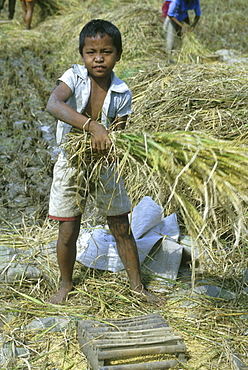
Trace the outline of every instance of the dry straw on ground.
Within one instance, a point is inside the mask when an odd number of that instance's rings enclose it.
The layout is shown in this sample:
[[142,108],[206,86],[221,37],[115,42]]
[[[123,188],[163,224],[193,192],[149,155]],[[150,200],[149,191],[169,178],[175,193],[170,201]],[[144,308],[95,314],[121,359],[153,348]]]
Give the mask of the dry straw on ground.
[[[59,368],[64,370],[68,369],[87,370],[87,365],[85,359],[80,352],[75,326],[78,320],[83,320],[92,317],[96,319],[136,316],[156,311],[161,313],[165,319],[184,339],[187,347],[188,363],[181,367],[190,370],[210,370],[214,368],[218,370],[232,370],[232,356],[237,352],[245,356],[247,345],[247,336],[243,335],[246,329],[244,318],[246,304],[244,297],[240,292],[235,299],[228,301],[224,299],[195,295],[191,296],[187,288],[188,277],[180,278],[173,288],[168,288],[168,292],[173,294],[160,306],[150,306],[139,301],[130,295],[125,275],[84,268],[77,263],[74,278],[75,288],[66,304],[56,306],[46,303],[46,299],[54,288],[52,282],[56,282],[57,272],[55,265],[55,256],[47,254],[46,258],[43,253],[43,266],[49,266],[44,275],[37,281],[28,280],[24,278],[11,284],[1,284],[1,305],[8,313],[8,318],[12,316],[11,320],[4,318],[4,310],[1,319],[6,320],[3,328],[4,332],[4,343],[10,348],[15,346],[29,352],[29,355],[24,355],[15,359],[6,369],[17,370],[31,369],[35,370]],[[31,229],[25,228],[1,235],[1,240],[5,240],[4,245],[15,246],[23,250],[32,249],[29,261],[30,264],[36,263],[42,268],[40,261],[41,249],[44,252],[49,242],[56,239],[57,228],[53,222],[47,221],[42,228],[35,227]],[[53,333],[54,323],[50,327],[41,329],[25,330],[25,326],[33,320],[47,317],[57,317],[69,321],[66,329]],[[239,282],[205,274],[204,278],[216,285],[222,285],[233,290],[239,291]]]
[[147,65],[145,70],[136,75],[131,81],[133,96],[133,108],[134,114],[131,120],[133,131],[138,132],[142,129],[155,132],[160,131],[172,132],[176,130],[199,131],[224,139],[233,139],[247,132],[248,118],[248,92],[247,88],[248,72],[248,66],[240,63],[228,65],[224,63],[200,64],[176,64],[168,67],[162,63],[152,69]]

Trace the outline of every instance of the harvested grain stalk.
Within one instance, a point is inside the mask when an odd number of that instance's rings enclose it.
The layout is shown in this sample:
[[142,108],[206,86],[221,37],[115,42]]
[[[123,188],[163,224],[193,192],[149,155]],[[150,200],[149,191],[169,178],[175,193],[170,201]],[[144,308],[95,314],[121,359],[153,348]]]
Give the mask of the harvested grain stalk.
[[164,202],[164,208],[168,207],[173,202],[180,213],[189,232],[196,237],[201,239],[205,245],[219,242],[216,230],[221,234],[220,227],[222,220],[218,220],[218,216],[229,218],[228,222],[222,223],[229,226],[228,233],[234,234],[233,239],[239,240],[244,230],[244,208],[248,201],[247,190],[248,177],[247,168],[248,164],[247,143],[243,138],[238,142],[216,139],[202,133],[192,132],[183,132],[144,134],[134,134],[126,131],[125,133],[117,132],[111,134],[113,144],[107,156],[97,156],[92,152],[89,141],[85,140],[85,134],[69,134],[65,148],[72,163],[78,166],[90,156],[93,172],[89,176],[88,181],[98,176],[99,169],[103,164],[116,162],[119,173],[125,175],[126,183],[132,185],[127,187],[132,198],[138,197],[137,189],[133,185],[134,177],[137,183],[142,180],[146,187],[146,192],[151,195],[160,191],[162,186],[166,190],[167,198]]
[[131,117],[130,123],[134,132],[147,131],[157,132],[158,131],[198,131],[225,139],[232,139],[246,133],[248,122],[248,91],[247,87],[248,73],[247,65],[230,65],[217,63],[219,64],[205,65],[192,64],[178,65],[171,67],[167,67],[161,64],[161,67],[153,70],[149,69],[143,71],[136,75],[131,84],[131,88],[133,95],[133,101],[132,108],[134,113]]
[[182,38],[182,43],[178,58],[178,61],[187,63],[192,62],[198,62],[203,59],[206,60],[208,59],[211,60],[213,59],[213,55],[210,50],[209,50],[202,45],[195,35],[190,29],[189,31],[185,32]]

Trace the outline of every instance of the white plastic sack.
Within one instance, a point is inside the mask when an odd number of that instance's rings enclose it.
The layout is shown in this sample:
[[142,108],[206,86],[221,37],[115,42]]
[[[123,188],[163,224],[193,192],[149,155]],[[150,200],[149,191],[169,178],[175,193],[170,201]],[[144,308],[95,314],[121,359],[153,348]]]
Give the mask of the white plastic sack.
[[[161,207],[153,201],[151,197],[145,196],[134,209],[130,217],[130,221],[133,233],[137,244],[140,261],[142,263],[155,243],[164,236],[169,236],[177,240],[179,236],[179,227],[177,221],[176,214],[173,214],[163,219],[163,212]],[[84,232],[78,239],[78,246],[77,261],[89,267],[116,272],[124,268],[119,256],[118,253],[115,240],[106,228],[95,228],[90,236],[89,232]]]

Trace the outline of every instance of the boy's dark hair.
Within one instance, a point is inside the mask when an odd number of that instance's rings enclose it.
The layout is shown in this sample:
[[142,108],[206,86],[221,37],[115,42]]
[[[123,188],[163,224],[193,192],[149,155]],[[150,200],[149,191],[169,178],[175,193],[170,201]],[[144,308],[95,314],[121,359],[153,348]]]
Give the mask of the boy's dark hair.
[[119,55],[121,55],[122,51],[122,43],[121,34],[119,30],[115,25],[108,21],[100,19],[93,19],[84,26],[80,33],[79,38],[79,51],[82,56],[82,52],[85,42],[85,37],[95,37],[98,33],[101,37],[107,34],[108,35],[112,38],[113,42],[113,44],[116,48],[118,56]]

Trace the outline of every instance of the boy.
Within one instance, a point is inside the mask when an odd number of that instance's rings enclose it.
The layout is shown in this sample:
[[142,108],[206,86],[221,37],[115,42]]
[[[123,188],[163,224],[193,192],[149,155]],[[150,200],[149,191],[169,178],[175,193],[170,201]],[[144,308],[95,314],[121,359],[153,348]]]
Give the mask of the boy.
[[[83,27],[79,39],[79,50],[85,66],[77,65],[66,71],[59,81],[58,85],[49,98],[46,110],[59,120],[57,128],[57,143],[61,144],[72,127],[82,130],[91,134],[92,149],[103,155],[106,154],[111,145],[108,129],[113,123],[117,129],[124,129],[128,115],[131,111],[131,93],[126,84],[115,76],[113,69],[117,61],[119,61],[122,53],[122,45],[121,36],[118,28],[108,21],[98,19],[92,20]],[[76,255],[76,243],[80,230],[81,210],[85,205],[85,196],[82,197],[80,210],[76,201],[76,181],[75,176],[76,170],[69,165],[65,152],[61,151],[57,162],[54,168],[54,175],[49,204],[49,217],[59,221],[59,234],[57,244],[57,254],[61,277],[61,285],[59,291],[48,300],[56,305],[65,301],[69,292],[73,289],[72,276]],[[98,188],[96,199],[100,214],[107,217],[107,221],[111,232],[115,238],[119,254],[127,272],[132,290],[138,293],[148,301],[157,300],[157,298],[146,291],[141,282],[140,266],[136,244],[129,225],[128,214],[130,210],[130,203],[121,180],[117,184],[114,178],[114,174],[109,167],[107,172],[102,174],[101,181],[104,191]]]
[[180,37],[184,33],[186,29],[184,23],[190,25],[190,21],[188,13],[189,10],[194,10],[195,14],[194,20],[190,28],[193,32],[199,20],[201,15],[200,0],[171,0],[168,10],[167,15],[168,15],[165,19],[163,26],[163,28],[166,32],[166,53],[170,54],[174,46],[175,39],[178,35]]

